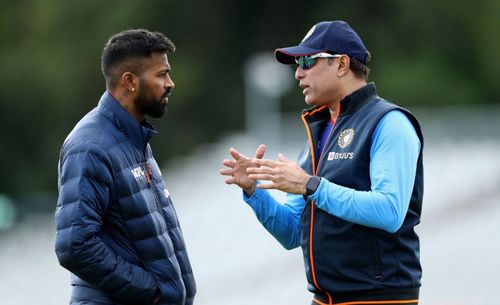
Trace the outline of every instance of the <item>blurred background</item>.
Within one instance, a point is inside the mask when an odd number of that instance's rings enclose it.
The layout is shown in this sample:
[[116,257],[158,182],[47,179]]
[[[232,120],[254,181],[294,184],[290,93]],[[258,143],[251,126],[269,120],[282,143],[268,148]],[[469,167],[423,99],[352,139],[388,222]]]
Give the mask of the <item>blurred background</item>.
[[500,293],[497,282],[500,272],[500,64],[500,1],[480,0],[464,3],[449,0],[396,1],[256,0],[252,1],[136,0],[125,1],[1,0],[0,9],[0,158],[4,174],[0,176],[0,304],[67,304],[70,291],[69,274],[59,266],[53,250],[54,230],[53,216],[57,195],[57,163],[60,146],[77,121],[96,104],[106,87],[100,69],[100,55],[105,42],[114,33],[131,28],[146,28],[163,32],[177,45],[177,51],[169,56],[175,88],[166,118],[152,121],[160,133],[151,144],[177,209],[198,283],[197,304],[231,304],[236,301],[247,304],[309,304],[311,296],[307,291],[300,249],[286,251],[262,229],[236,187],[226,186],[218,172],[229,147],[235,147],[245,154],[252,155],[259,143],[268,145],[267,157],[274,158],[279,151],[294,160],[307,137],[299,119],[300,111],[306,107],[290,67],[278,65],[273,61],[273,49],[298,44],[312,25],[319,21],[344,19],[357,31],[372,54],[370,80],[375,82],[381,96],[411,110],[420,118],[426,140],[424,154],[425,192],[422,222],[417,228],[422,243],[421,254],[424,272],[420,303],[424,305],[498,304]]

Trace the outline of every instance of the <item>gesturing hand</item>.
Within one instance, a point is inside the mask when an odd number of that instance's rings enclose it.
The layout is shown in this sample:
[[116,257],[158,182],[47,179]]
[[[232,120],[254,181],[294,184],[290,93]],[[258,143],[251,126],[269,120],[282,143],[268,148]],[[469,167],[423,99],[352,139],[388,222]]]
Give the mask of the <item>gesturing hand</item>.
[[306,194],[306,183],[311,176],[304,171],[298,164],[289,160],[280,153],[277,161],[269,160],[254,159],[252,162],[255,166],[248,167],[246,170],[249,179],[267,181],[271,181],[271,183],[264,183],[257,185],[258,188],[267,189],[277,189],[288,193],[297,194]]
[[241,154],[234,148],[230,148],[229,152],[233,159],[233,160],[224,159],[222,163],[227,167],[220,170],[221,175],[230,176],[224,183],[231,184],[235,184],[242,188],[248,196],[251,196],[255,190],[256,184],[256,180],[249,178],[246,170],[250,167],[254,167],[259,165],[255,165],[252,161],[262,159],[265,153],[265,145],[261,144],[257,149],[255,154],[255,158],[248,158]]

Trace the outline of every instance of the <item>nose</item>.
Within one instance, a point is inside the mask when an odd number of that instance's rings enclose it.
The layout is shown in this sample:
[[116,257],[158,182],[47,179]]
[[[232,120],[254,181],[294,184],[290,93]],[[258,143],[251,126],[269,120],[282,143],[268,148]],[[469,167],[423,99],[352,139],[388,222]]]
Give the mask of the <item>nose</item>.
[[167,88],[174,89],[175,87],[175,85],[172,79],[168,73],[166,79],[165,77],[165,82],[164,87]]
[[295,79],[300,80],[304,78],[305,77],[305,73],[303,69],[301,69],[298,65],[295,72]]

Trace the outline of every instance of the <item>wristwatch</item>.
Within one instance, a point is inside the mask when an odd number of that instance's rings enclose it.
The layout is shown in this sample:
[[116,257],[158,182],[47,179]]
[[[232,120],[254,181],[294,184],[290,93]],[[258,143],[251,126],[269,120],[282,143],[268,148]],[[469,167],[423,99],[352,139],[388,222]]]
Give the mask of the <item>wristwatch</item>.
[[306,186],[306,191],[305,196],[310,196],[314,193],[315,193],[321,181],[321,178],[318,176],[313,176],[307,181]]

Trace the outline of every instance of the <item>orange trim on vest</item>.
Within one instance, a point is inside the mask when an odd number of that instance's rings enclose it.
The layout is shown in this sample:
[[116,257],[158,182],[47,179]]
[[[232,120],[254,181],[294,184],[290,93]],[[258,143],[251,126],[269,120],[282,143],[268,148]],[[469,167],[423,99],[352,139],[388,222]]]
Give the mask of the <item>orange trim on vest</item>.
[[310,112],[306,112],[303,114],[303,118],[306,115],[312,115],[317,112],[321,111],[326,108],[329,108],[327,107],[329,106],[325,105],[323,106],[322,106],[313,110]]
[[[315,156],[315,150],[312,137],[311,131],[307,122],[306,117],[307,115],[311,115],[328,107],[327,106],[323,106],[317,109],[316,109],[311,112],[306,112],[302,114],[302,120],[305,126],[309,142],[311,156],[312,166],[312,172],[315,176],[317,172]],[[313,253],[313,235],[314,213],[314,208],[315,204],[314,201],[311,201],[311,209],[310,230],[309,253],[309,260],[313,282],[314,285],[320,290],[324,291],[319,286],[317,282],[315,270],[314,266]],[[332,297],[327,291],[326,293],[329,299],[329,303],[332,304]]]
[[[373,305],[380,304],[378,305],[393,304],[407,304],[418,303],[419,299],[415,299],[411,300],[389,300],[369,301],[357,301],[338,303],[333,304],[335,305]],[[321,301],[315,298],[312,298],[314,302],[320,305],[330,305],[333,303],[328,304]]]

